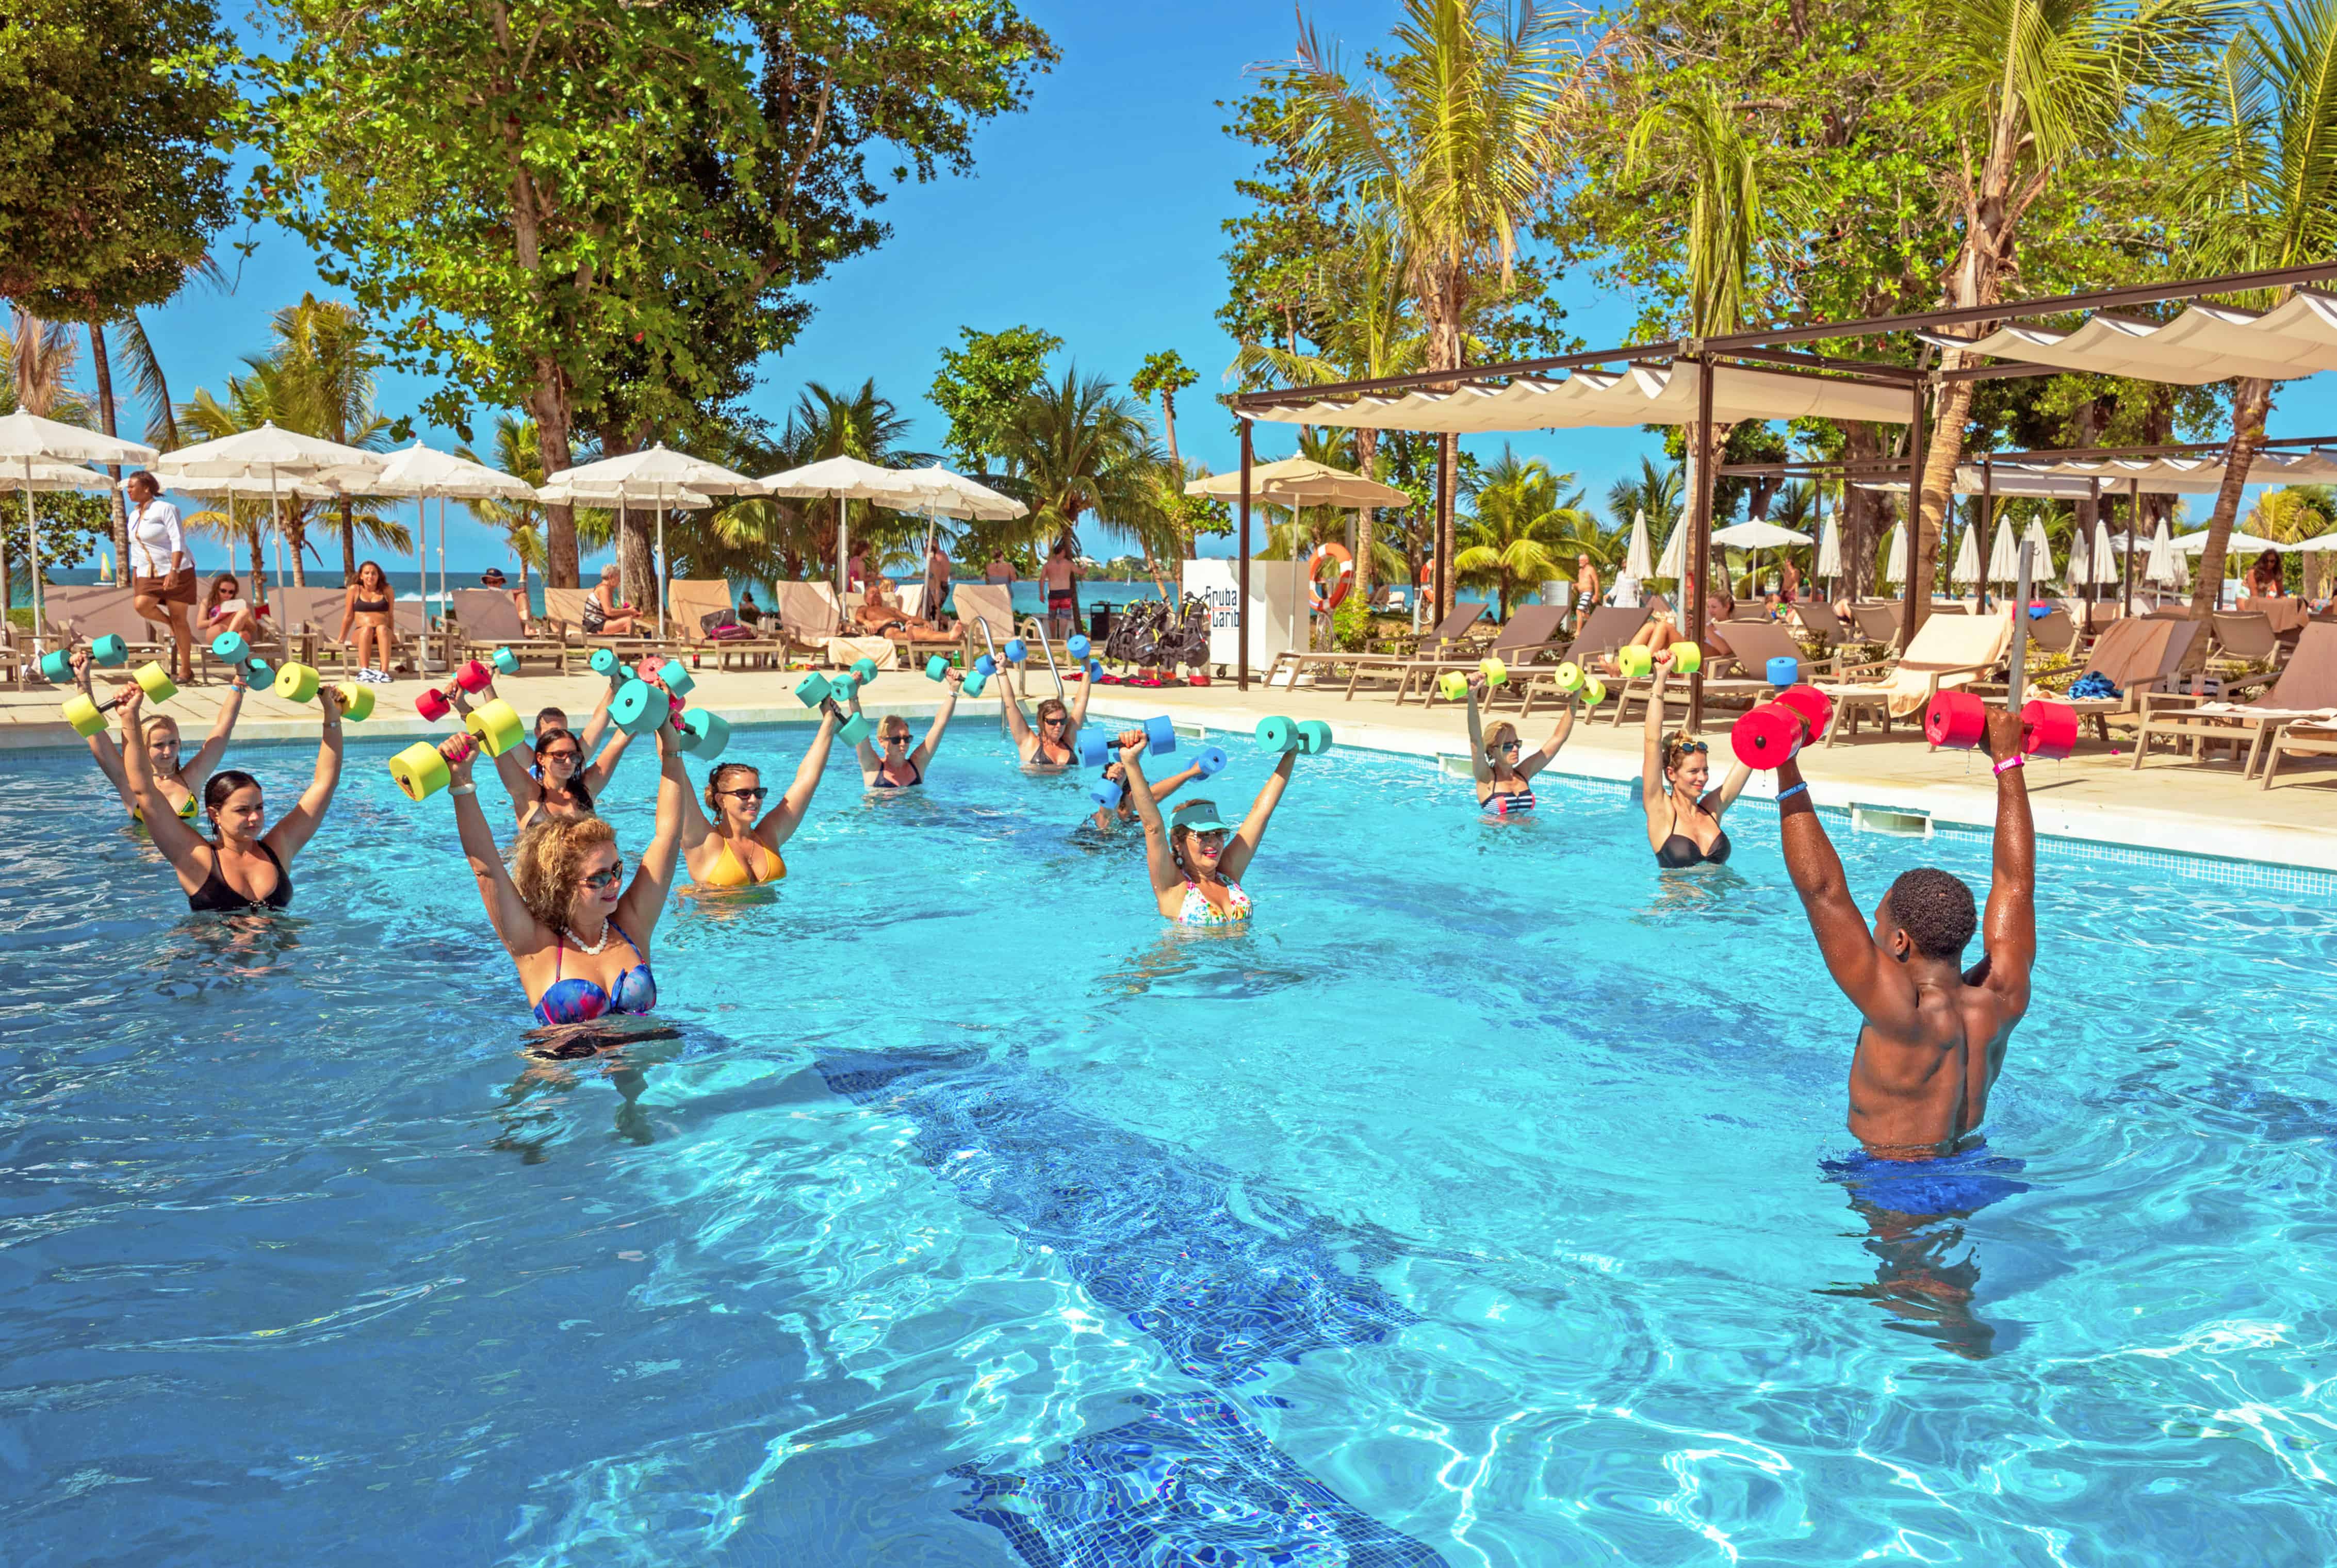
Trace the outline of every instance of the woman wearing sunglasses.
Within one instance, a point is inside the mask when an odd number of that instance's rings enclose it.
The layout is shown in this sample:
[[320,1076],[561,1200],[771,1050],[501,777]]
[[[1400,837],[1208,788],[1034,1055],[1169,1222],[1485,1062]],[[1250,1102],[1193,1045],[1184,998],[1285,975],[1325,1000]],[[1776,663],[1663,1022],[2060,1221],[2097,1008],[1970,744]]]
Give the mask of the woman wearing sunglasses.
[[738,761],[717,763],[708,778],[702,811],[696,799],[685,797],[681,852],[694,885],[702,888],[735,888],[778,881],[787,874],[781,847],[801,824],[826,765],[841,713],[833,700],[824,702],[817,730],[787,791],[767,813],[762,808],[768,794],[755,766]]
[[1739,762],[1720,787],[1709,790],[1709,749],[1707,743],[1683,731],[1667,740],[1663,733],[1665,689],[1671,673],[1672,656],[1668,648],[1655,653],[1653,682],[1647,702],[1642,788],[1649,842],[1659,866],[1669,870],[1727,861],[1731,843],[1721,825],[1721,817],[1741,793],[1753,770]]
[[1215,801],[1192,799],[1177,808],[1173,822],[1165,823],[1152,790],[1142,774],[1140,760],[1149,744],[1141,730],[1122,731],[1117,741],[1125,777],[1125,794],[1144,823],[1148,865],[1159,911],[1170,920],[1186,926],[1223,926],[1247,922],[1254,908],[1237,880],[1250,862],[1289,780],[1298,752],[1284,752],[1237,832],[1220,820]]
[[1481,725],[1479,704],[1485,687],[1481,681],[1472,679],[1468,688],[1467,723],[1472,745],[1472,769],[1477,800],[1481,811],[1490,817],[1505,818],[1532,812],[1537,804],[1530,780],[1551,761],[1569,738],[1576,718],[1576,699],[1569,694],[1549,739],[1536,751],[1525,755],[1515,726],[1506,719],[1495,719],[1489,727]]
[[[863,739],[856,750],[866,789],[891,790],[919,786],[925,783],[925,772],[949,726],[963,681],[963,672],[952,668],[944,678],[942,700],[923,742],[912,746],[910,726],[900,715],[888,715],[876,726],[875,745]],[[856,690],[851,699],[851,709],[856,716],[862,712]]]
[[541,816],[514,843],[508,870],[480,806],[471,774],[474,754],[460,736],[441,745],[453,780],[445,794],[452,800],[460,838],[492,926],[510,954],[540,1026],[577,1024],[615,1014],[640,1014],[653,1010],[658,997],[648,955],[649,940],[668,898],[678,858],[690,788],[670,720],[655,733],[661,772],[654,832],[629,885],[612,827],[598,815]]
[[1013,667],[1008,667],[1001,670],[1002,707],[1008,732],[1016,744],[1022,762],[1026,767],[1059,771],[1074,764],[1077,754],[1073,737],[1084,721],[1093,682],[1082,680],[1071,706],[1059,698],[1047,698],[1036,705],[1035,724],[1026,719],[1012,682]]

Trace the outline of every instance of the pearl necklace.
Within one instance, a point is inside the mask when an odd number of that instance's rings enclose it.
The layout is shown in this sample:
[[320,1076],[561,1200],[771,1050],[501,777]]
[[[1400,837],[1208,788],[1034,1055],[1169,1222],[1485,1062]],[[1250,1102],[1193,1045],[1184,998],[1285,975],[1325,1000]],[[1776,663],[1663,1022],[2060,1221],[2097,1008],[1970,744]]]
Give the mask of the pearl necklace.
[[611,935],[611,926],[604,920],[602,936],[598,941],[589,944],[584,943],[572,930],[567,933],[575,950],[587,956],[597,956],[604,950]]

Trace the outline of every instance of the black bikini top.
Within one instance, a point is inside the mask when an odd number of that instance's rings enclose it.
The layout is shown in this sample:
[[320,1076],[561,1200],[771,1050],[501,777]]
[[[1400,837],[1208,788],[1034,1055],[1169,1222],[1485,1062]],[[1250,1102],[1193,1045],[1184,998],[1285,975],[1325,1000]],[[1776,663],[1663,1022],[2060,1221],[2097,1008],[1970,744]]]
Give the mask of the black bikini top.
[[216,850],[203,885],[194,893],[188,895],[190,910],[193,912],[256,912],[263,910],[279,911],[288,907],[292,898],[292,886],[288,871],[264,840],[258,844],[261,852],[277,869],[279,877],[273,889],[260,900],[249,899],[231,889],[220,875]]
[[1709,855],[1701,852],[1691,838],[1677,833],[1667,836],[1661,847],[1655,852],[1659,866],[1668,869],[1683,868],[1703,862],[1726,863],[1731,851],[1731,844],[1725,829],[1717,835]]

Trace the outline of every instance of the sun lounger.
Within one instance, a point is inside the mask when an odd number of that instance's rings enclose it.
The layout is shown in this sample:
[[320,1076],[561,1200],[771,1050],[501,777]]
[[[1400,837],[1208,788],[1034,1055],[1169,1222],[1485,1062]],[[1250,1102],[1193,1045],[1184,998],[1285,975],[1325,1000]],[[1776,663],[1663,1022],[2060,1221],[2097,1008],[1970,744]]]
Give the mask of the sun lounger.
[[[123,638],[132,665],[158,659],[169,668],[172,654],[167,628],[143,620],[134,609],[132,589],[122,585],[50,586],[42,591],[47,649],[111,635]],[[28,638],[24,657],[34,658]]]
[[2290,596],[2256,596],[2240,598],[2236,607],[2238,614],[2264,614],[2275,636],[2286,638],[2300,630],[2310,618],[2309,606],[2304,599]]
[[1481,602],[1460,604],[1436,628],[1412,639],[1412,648],[1378,652],[1286,650],[1276,655],[1266,676],[1266,685],[1297,685],[1302,673],[1312,668],[1333,674],[1340,666],[1351,669],[1346,696],[1351,700],[1359,679],[1368,675],[1392,677],[1402,684],[1404,666],[1422,658],[1458,658],[1474,641],[1471,635],[1488,606]]
[[826,582],[797,581],[776,583],[770,617],[785,638],[814,657],[823,657],[827,639],[841,633],[842,617],[833,586]]
[[546,618],[556,627],[563,642],[588,649],[607,647],[629,659],[636,659],[656,650],[660,645],[654,636],[654,618],[636,620],[637,631],[621,637],[585,632],[583,607],[592,590],[584,588],[556,588],[547,586],[544,590]]
[[953,594],[957,618],[962,627],[961,645],[967,662],[994,648],[1000,648],[1016,634],[1011,588],[1004,585],[957,583]]
[[[2055,671],[2032,682],[2031,696],[2049,696],[2071,706],[2081,721],[2091,718],[2098,739],[2108,742],[2108,720],[2137,713],[2145,696],[2175,678],[2199,629],[2189,618],[2167,619],[2137,617],[2116,620],[2094,644],[2082,667]],[[2069,687],[2088,675],[2100,675],[2119,691],[2115,697],[2074,697],[2068,695]],[[1978,681],[1966,687],[1975,695],[2002,697],[2009,689],[2003,681]]]
[[2203,760],[2209,746],[2228,744],[2237,753],[2245,745],[2244,777],[2253,774],[2273,731],[2293,721],[2337,722],[2337,625],[2315,622],[2305,625],[2296,650],[2278,674],[2271,690],[2250,705],[2206,699],[2189,694],[2152,694],[2144,698],[2131,766],[2139,769],[2154,738],[2190,740],[2193,761]]
[[2266,743],[2260,779],[2261,787],[2270,789],[2273,775],[2285,755],[2320,755],[2337,756],[2337,720],[2293,721],[2278,726]]
[[740,635],[719,638],[709,633],[709,623],[720,624],[727,618],[735,622],[735,610],[730,586],[725,579],[674,579],[667,589],[668,642],[686,647],[697,659],[715,658],[717,668],[747,667],[780,663],[797,647],[786,637],[739,626]]
[[1786,610],[1788,621],[1816,639],[1831,652],[1845,643],[1865,640],[1853,627],[1845,625],[1832,605],[1822,600],[1794,602]]
[[1846,724],[1853,734],[1860,716],[1870,711],[1879,717],[1887,735],[1892,719],[1918,716],[1940,691],[1967,685],[2001,666],[2012,633],[2009,615],[2000,611],[1986,616],[1931,616],[1918,628],[1906,653],[1894,661],[1880,661],[1842,669],[1843,680],[1814,682],[1834,702],[1824,744],[1831,745]]
[[1654,613],[1649,607],[1608,607],[1596,609],[1579,636],[1569,644],[1540,662],[1549,667],[1534,672],[1521,686],[1521,717],[1528,716],[1543,696],[1558,696],[1553,671],[1562,664],[1572,662],[1589,670],[1601,656],[1612,654],[1628,643]]
[[1873,600],[1854,603],[1852,609],[1853,618],[1863,641],[1888,646],[1897,640],[1904,607],[1897,600]]
[[451,590],[457,637],[455,643],[458,658],[488,658],[499,648],[508,648],[520,662],[523,674],[531,660],[544,662],[562,676],[569,672],[569,648],[565,641],[527,638],[523,618],[507,589],[473,588]]
[[[1798,662],[1804,680],[1832,673],[1835,660],[1813,660],[1785,623],[1777,621],[1732,622],[1716,628],[1730,647],[1731,654],[1706,662],[1702,688],[1706,704],[1743,701],[1750,705],[1767,700],[1777,689],[1765,678],[1769,661],[1786,657]],[[1609,723],[1619,727],[1635,702],[1643,707],[1653,688],[1652,677],[1631,679],[1610,687],[1615,711]]]
[[[1452,671],[1473,672],[1483,658],[1494,657],[1513,668],[1509,689],[1522,692],[1535,678],[1530,667],[1565,647],[1559,639],[1559,627],[1564,610],[1559,606],[1531,605],[1519,607],[1484,650],[1462,656],[1404,661],[1394,697],[1400,705],[1416,687],[1430,706],[1437,699],[1436,677]],[[1635,609],[1623,614],[1642,615]]]
[[2283,648],[2279,630],[2270,616],[2260,611],[2216,612],[2211,614],[2213,639],[2205,667],[2212,672],[2268,670],[2276,668]]

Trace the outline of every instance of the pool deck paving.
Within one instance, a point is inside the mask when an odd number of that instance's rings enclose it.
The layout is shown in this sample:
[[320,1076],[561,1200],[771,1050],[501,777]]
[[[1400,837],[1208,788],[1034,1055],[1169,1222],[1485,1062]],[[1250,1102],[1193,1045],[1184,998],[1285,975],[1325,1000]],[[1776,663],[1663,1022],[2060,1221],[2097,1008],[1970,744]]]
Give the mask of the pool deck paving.
[[[2268,791],[2229,761],[2198,764],[2170,749],[2156,749],[2140,771],[2131,770],[2131,740],[2114,727],[2107,747],[2089,736],[2068,761],[2031,763],[2027,774],[2039,833],[2100,844],[2337,872],[2337,762],[2289,761]],[[1205,687],[1101,687],[1093,699],[1092,716],[1138,718],[1167,713],[1182,725],[1233,731],[1236,750],[1260,719],[1276,715],[1327,720],[1342,745],[1441,759],[1465,770],[1468,738],[1462,708],[1361,692],[1350,702],[1337,687],[1291,689],[1220,681]],[[1897,813],[1888,823],[1919,834],[1930,823],[1986,827],[1994,821],[1994,781],[1979,754],[1926,748],[1917,724],[1900,722],[1887,738],[1873,729],[1804,754],[1804,771],[1818,804]],[[691,700],[741,724],[809,724],[812,715],[792,696],[801,671],[699,671]],[[1552,773],[1628,783],[1641,774],[1643,725],[1635,717],[1618,729],[1605,716],[1577,725]],[[0,750],[76,749],[83,745],[57,714],[64,692],[40,686],[0,692]],[[605,684],[597,676],[507,678],[496,689],[525,716],[556,704],[582,720]],[[315,708],[259,692],[247,696],[236,735],[244,742],[297,742],[315,735]],[[354,739],[445,735],[411,710],[421,686],[410,678],[376,689],[376,716],[350,728]],[[912,671],[888,671],[864,696],[866,713],[931,714],[938,690]],[[216,681],[186,688],[164,706],[191,735],[208,728],[228,687]],[[997,698],[962,699],[959,723],[997,724]],[[1556,713],[1542,706],[1520,726],[1529,746],[1546,738]],[[1716,770],[1728,759],[1725,737],[1732,713],[1720,713],[1707,727],[1716,741]],[[1773,794],[1769,775],[1755,774],[1748,797]],[[1053,688],[1043,677],[1032,688],[1043,696]]]

